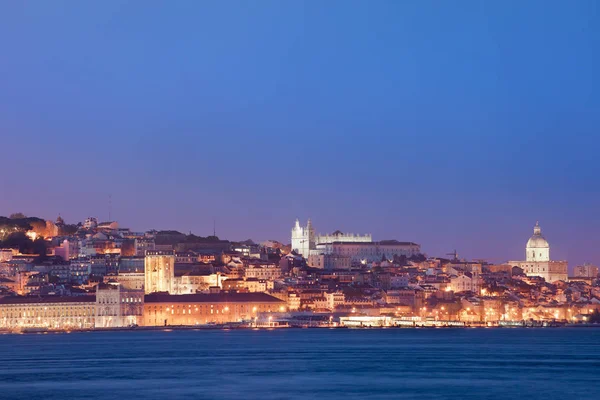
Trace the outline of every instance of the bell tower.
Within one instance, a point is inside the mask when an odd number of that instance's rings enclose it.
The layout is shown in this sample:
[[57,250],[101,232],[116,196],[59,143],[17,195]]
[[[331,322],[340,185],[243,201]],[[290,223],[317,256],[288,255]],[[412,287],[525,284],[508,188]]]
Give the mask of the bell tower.
[[314,230],[311,222],[309,218],[308,222],[306,227],[301,227],[298,219],[296,219],[295,224],[291,232],[291,242],[292,250],[306,258],[309,256],[310,249],[315,247],[315,241]]

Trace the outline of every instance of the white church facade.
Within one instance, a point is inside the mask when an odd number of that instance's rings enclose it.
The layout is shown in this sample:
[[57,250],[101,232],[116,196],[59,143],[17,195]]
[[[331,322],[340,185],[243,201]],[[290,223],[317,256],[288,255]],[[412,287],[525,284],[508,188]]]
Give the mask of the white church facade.
[[541,233],[541,227],[536,223],[533,236],[528,241],[526,245],[526,257],[525,261],[509,261],[509,264],[521,268],[527,276],[536,276],[544,278],[546,282],[567,281],[568,277],[568,263],[565,261],[552,261],[550,258],[550,247],[548,242]]
[[306,226],[301,226],[298,219],[292,229],[292,250],[307,259],[309,266],[328,269],[347,269],[351,264],[379,262],[384,258],[391,261],[394,256],[405,256],[409,257],[421,253],[420,245],[410,242],[401,242],[392,240],[373,242],[371,234],[359,235],[336,231],[331,234],[315,235],[311,221],[309,219]]

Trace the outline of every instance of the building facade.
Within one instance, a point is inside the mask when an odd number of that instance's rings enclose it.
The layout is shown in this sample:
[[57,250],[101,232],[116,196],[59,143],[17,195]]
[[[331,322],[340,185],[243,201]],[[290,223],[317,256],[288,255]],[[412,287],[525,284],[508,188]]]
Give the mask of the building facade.
[[337,270],[350,269],[352,261],[350,257],[331,254],[318,253],[313,250],[308,258],[307,263],[309,267],[322,269],[329,270]]
[[129,289],[122,287],[119,283],[113,282],[107,283],[100,283],[96,288],[95,328],[125,327],[135,325],[142,323],[143,306],[144,294],[143,290]]
[[368,243],[372,242],[372,234],[360,235],[344,233],[340,231],[336,231],[331,234],[320,234],[316,235],[310,219],[308,221],[305,227],[301,226],[299,221],[297,218],[295,224],[292,229],[291,242],[292,250],[306,258],[308,258],[312,250],[316,249],[316,246],[320,244],[328,244],[336,242],[359,243]]
[[251,292],[266,292],[270,290],[274,289],[274,282],[269,280],[264,280],[253,278],[248,278],[246,279],[228,279],[223,282],[223,290],[226,291]]
[[155,242],[154,238],[147,238],[143,237],[145,238],[136,238],[135,241],[134,245],[135,249],[134,249],[136,257],[137,256],[145,256],[147,250],[155,250]]
[[308,221],[306,227],[301,227],[298,219],[297,218],[291,233],[291,250],[302,256],[308,258],[311,249],[315,248],[315,236],[313,227],[310,218]]
[[166,292],[171,293],[173,290],[175,257],[173,251],[151,250],[146,251],[144,270],[145,276],[145,283],[144,287],[147,294],[157,292]]
[[352,263],[361,263],[365,264],[369,263],[382,261],[382,259],[393,260],[395,256],[404,256],[408,257],[421,253],[420,245],[412,242],[402,242],[391,240],[390,241],[374,242],[339,242],[319,244],[313,254],[327,254],[339,257],[349,257]]
[[51,296],[42,298],[36,297],[6,297],[0,299],[0,328],[13,330],[33,328],[58,329],[64,330],[73,329],[90,329],[95,327],[95,310],[96,300],[95,296],[85,296],[71,297]]
[[286,311],[286,302],[264,293],[226,293],[204,294],[171,295],[163,293],[154,293],[145,296],[144,307],[144,326],[197,325],[211,323],[223,323],[247,321],[254,320],[259,314]]
[[[319,268],[330,269],[325,267],[326,263],[330,266],[335,259],[334,264],[343,264],[347,262],[343,257],[349,258],[351,263],[361,263],[377,262],[385,258],[391,261],[394,256],[411,256],[421,252],[420,245],[410,242],[401,242],[394,240],[389,240],[377,242],[373,242],[370,234],[363,235],[349,234],[337,231],[331,234],[321,235],[315,235],[313,226],[309,218],[306,227],[301,227],[298,218],[292,230],[291,242],[292,250],[307,259],[312,266]],[[336,257],[327,259],[319,257],[323,255],[332,255]]]
[[142,272],[127,272],[114,275],[108,275],[103,278],[104,283],[108,283],[112,282],[119,283],[122,287],[126,289],[139,290],[144,290],[145,280],[145,274]]
[[587,264],[580,266],[576,266],[574,269],[574,277],[583,278],[597,278],[599,274],[599,270],[598,266],[590,265],[591,264]]
[[548,242],[542,234],[540,225],[536,222],[533,235],[528,241],[526,245],[526,257],[525,261],[510,261],[508,264],[521,268],[527,276],[535,276],[544,278],[546,282],[567,281],[568,277],[568,263],[565,261],[552,261],[550,257],[550,247]]

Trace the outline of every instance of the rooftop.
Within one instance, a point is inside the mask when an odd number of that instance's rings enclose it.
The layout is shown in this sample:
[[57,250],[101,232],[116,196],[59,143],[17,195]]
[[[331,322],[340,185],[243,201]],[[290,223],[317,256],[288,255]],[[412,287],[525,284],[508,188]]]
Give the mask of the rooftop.
[[21,296],[5,297],[0,299],[0,305],[11,304],[38,304],[71,303],[93,302],[97,301],[95,296],[85,295],[87,296],[74,296],[70,297],[66,296],[57,296],[37,297],[31,296],[27,297]]
[[261,303],[284,303],[283,301],[276,298],[265,293],[226,293],[196,294],[172,295],[164,292],[145,295],[145,303],[201,303],[205,302],[218,303],[234,303],[238,302]]

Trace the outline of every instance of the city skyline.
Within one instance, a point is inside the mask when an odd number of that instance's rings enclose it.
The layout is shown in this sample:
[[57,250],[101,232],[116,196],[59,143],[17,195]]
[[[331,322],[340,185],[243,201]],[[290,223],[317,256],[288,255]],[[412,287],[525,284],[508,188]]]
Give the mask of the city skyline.
[[218,234],[227,238],[286,241],[292,220],[311,217],[320,231],[371,232],[376,239],[395,239],[419,242],[427,254],[442,255],[456,250],[465,257],[494,260],[522,259],[523,246],[535,221],[541,221],[556,258],[568,260],[571,265],[600,262],[600,219],[596,204],[600,188],[592,183],[600,170],[597,159],[600,89],[594,66],[598,63],[595,1],[571,3],[531,1],[524,4],[480,4],[459,8],[450,4],[381,2],[352,4],[264,3],[252,7],[180,1],[175,8],[151,1],[142,9],[130,2],[104,3],[2,4],[0,34],[12,39],[5,44],[0,95],[3,139],[5,172],[0,177],[0,213],[20,212],[53,220],[59,213],[68,221],[107,216],[108,195],[112,196],[112,218],[133,229],[172,229],[210,235],[216,218]]
[[461,1],[337,0],[51,1],[0,1],[0,274],[0,388],[3,398],[98,399],[137,397],[147,399],[273,399],[487,398],[568,399],[591,398],[600,390],[595,369],[600,353],[600,215],[598,211],[600,127],[600,3],[596,0]]
[[[371,241],[397,240],[403,242],[412,242],[416,243],[423,248],[422,253],[430,257],[446,258],[450,259],[454,257],[454,251],[460,259],[471,260],[478,260],[486,262],[499,264],[506,263],[510,264],[514,260],[524,258],[524,252],[521,245],[520,252],[515,252],[515,256],[496,259],[485,257],[469,256],[464,253],[462,249],[456,248],[447,251],[442,249],[439,253],[431,253],[426,250],[428,245],[415,240],[393,237],[380,237],[373,235],[371,231],[360,232],[356,230],[344,230],[334,229],[324,230],[316,227],[314,233],[320,235],[328,235],[334,233],[357,235],[357,236],[364,235]],[[135,232],[146,232],[152,230],[162,231],[175,230],[184,234],[192,233],[198,236],[210,236],[215,232],[220,238],[236,242],[240,242],[248,240],[252,240],[258,244],[274,240],[279,242],[284,245],[293,245],[293,239],[290,241],[289,228],[287,237],[281,238],[262,238],[248,237],[244,238],[232,237],[220,234],[216,229],[216,221],[213,221],[212,232],[200,232],[188,230],[181,230],[170,227],[164,228],[150,227],[152,228],[138,229],[125,225],[119,225]],[[561,246],[553,245],[554,260],[559,261],[567,261],[569,265],[569,271],[572,271],[574,267],[581,265],[597,265],[593,260],[585,260],[581,262],[574,262],[567,258],[561,258],[561,254],[565,253]],[[540,221],[536,221],[534,226],[532,225],[529,230],[529,235],[524,239],[523,244],[530,237],[531,229],[539,227]],[[68,220],[64,223],[72,224],[83,223],[84,219],[77,221],[72,221]],[[316,226],[312,220],[308,217],[307,221],[311,221],[313,228]],[[40,217],[42,216],[28,215],[28,217]],[[103,218],[99,218],[97,222],[103,222]],[[111,221],[122,222],[117,219],[112,219]],[[551,236],[549,242],[555,243]],[[52,221],[52,218],[43,218],[47,220]],[[296,224],[301,220],[297,217]]]

